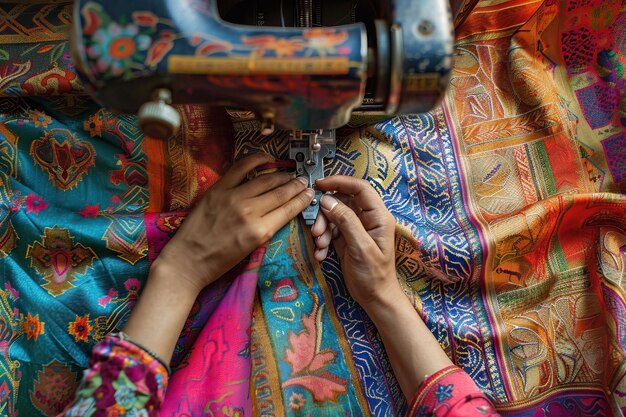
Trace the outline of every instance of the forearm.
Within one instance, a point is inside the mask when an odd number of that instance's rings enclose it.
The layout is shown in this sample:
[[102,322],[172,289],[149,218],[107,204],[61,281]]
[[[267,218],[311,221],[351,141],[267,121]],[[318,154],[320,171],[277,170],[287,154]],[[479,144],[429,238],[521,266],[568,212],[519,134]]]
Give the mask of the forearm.
[[396,377],[407,399],[411,399],[427,375],[431,375],[440,370],[453,364],[449,359],[402,290],[398,287],[396,292],[385,299],[364,307],[376,326],[381,336]]
[[155,354],[168,364],[170,361],[178,338],[195,300],[198,295],[198,290],[181,284],[175,269],[157,260],[151,269],[146,286],[132,312],[128,321],[122,330],[126,334],[134,341]]

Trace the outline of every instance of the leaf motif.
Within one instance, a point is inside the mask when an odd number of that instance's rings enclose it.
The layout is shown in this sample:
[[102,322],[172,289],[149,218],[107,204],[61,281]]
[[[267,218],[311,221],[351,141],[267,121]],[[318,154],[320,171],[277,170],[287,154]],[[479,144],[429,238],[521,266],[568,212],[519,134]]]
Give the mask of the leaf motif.
[[5,49],[0,49],[0,61],[8,60],[10,56],[9,55],[8,51],[4,50]]
[[315,401],[321,402],[326,401],[337,401],[337,396],[346,393],[347,380],[331,375],[327,377],[323,377],[311,375],[306,375],[304,376],[296,377],[288,380],[282,384],[283,388],[295,385],[303,387],[311,392]]
[[61,58],[65,49],[67,42],[62,42],[56,45],[55,45],[53,49],[52,48],[51,59],[51,63],[56,62]]
[[48,44],[43,46],[37,50],[37,53],[43,53],[47,52],[52,49],[55,45],[53,44]]

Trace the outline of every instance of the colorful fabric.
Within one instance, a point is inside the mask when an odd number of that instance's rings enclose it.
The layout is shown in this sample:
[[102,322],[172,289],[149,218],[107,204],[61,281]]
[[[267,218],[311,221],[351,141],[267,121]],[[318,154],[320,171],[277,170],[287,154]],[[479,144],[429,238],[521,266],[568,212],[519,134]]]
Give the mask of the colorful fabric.
[[140,347],[119,337],[109,336],[95,346],[90,361],[90,368],[86,371],[73,403],[62,414],[66,417],[93,417],[117,415],[157,417],[167,388],[169,375],[167,369],[161,361]]
[[443,369],[425,379],[418,389],[410,405],[408,416],[413,417],[455,417],[476,416],[499,417],[489,401],[472,380],[465,372],[456,366],[451,366]]
[[[626,409],[625,349],[626,197],[625,103],[626,14],[621,0],[482,0],[462,3],[451,87],[442,105],[428,114],[403,116],[364,126],[351,125],[339,131],[337,156],[326,168],[326,174],[346,174],[369,180],[398,221],[396,247],[398,275],[404,289],[454,363],[467,372],[503,416],[613,416]],[[205,189],[214,183],[230,161],[262,149],[283,160],[288,155],[285,131],[264,138],[251,129],[256,125],[247,115],[199,106],[182,106],[183,133],[165,142],[143,137],[133,118],[99,108],[83,91],[69,59],[67,39],[72,7],[70,0],[0,3],[0,361],[0,416],[57,416],[72,399],[93,346],[122,326],[145,280],[149,265]],[[233,274],[205,291],[192,311],[172,364],[174,372],[196,372],[207,353],[200,348],[216,314],[233,313],[232,320],[247,325],[242,312],[252,311],[246,338],[239,330],[222,345],[250,370],[249,383],[229,384],[234,376],[221,374],[222,366],[206,368],[216,391],[236,393],[222,398],[194,398],[197,407],[208,407],[216,415],[317,416],[399,416],[408,410],[374,326],[347,293],[335,254],[320,264],[313,260],[310,233],[300,221],[294,221],[271,240],[259,265],[256,296],[252,298],[249,285],[233,286]],[[174,412],[162,415],[180,415],[184,405],[166,396]]]

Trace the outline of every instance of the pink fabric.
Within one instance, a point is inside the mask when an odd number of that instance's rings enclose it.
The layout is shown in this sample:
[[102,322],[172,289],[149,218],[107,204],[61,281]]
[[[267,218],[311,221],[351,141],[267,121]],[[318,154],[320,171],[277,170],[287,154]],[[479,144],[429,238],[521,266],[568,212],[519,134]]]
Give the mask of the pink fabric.
[[255,251],[244,271],[236,278],[195,341],[187,365],[177,370],[172,374],[161,412],[162,417],[205,416],[223,416],[252,415],[252,405],[249,393],[251,369],[251,362],[249,352],[249,334],[252,317],[252,310],[258,277],[257,272],[265,251],[265,246]]
[[419,387],[411,403],[408,417],[428,416],[437,417],[467,417],[471,416],[500,417],[486,396],[476,385],[469,375],[457,366],[449,366],[428,377]]

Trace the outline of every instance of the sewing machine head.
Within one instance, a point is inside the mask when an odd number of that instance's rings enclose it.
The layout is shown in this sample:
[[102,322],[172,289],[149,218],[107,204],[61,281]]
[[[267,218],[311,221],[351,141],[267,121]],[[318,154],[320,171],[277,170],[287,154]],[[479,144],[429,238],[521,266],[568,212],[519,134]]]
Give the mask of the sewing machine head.
[[75,61],[80,72],[95,97],[105,106],[121,112],[139,113],[140,126],[148,135],[167,138],[177,130],[181,118],[169,104],[206,103],[252,110],[260,117],[267,134],[275,126],[284,129],[312,130],[337,128],[348,123],[352,114],[369,115],[388,115],[425,112],[437,104],[446,89],[451,63],[453,36],[448,0],[158,0],[77,0],[73,40]]
[[[324,176],[324,160],[335,157],[335,129],[348,123],[352,115],[369,116],[389,116],[400,113],[418,113],[428,111],[439,102],[447,86],[451,63],[453,36],[448,0],[157,0],[77,0],[74,19],[73,52],[77,68],[94,96],[107,107],[124,112],[138,113],[139,125],[148,136],[166,139],[177,132],[181,117],[170,104],[205,103],[251,110],[260,118],[263,133],[270,134],[275,126],[292,131],[288,157],[294,160],[297,175],[308,177],[309,187],[315,188],[315,181]],[[318,215],[321,192],[316,190],[315,198],[302,215],[309,226]]]

